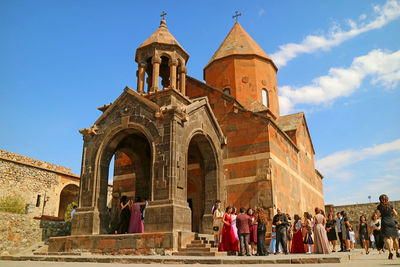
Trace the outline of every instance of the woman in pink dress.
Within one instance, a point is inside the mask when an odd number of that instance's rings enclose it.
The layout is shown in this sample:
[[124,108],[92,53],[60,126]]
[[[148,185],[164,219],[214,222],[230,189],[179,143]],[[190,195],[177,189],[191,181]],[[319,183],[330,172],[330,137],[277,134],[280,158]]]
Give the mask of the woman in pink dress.
[[137,198],[135,203],[133,205],[128,232],[129,233],[143,233],[144,231],[144,227],[142,219],[142,215],[140,209],[140,205],[142,205],[145,203],[142,203],[140,198]]
[[237,241],[235,237],[234,232],[232,225],[232,214],[231,216],[232,211],[232,207],[228,206],[226,209],[226,212],[222,220],[224,224],[222,230],[222,234],[220,247],[219,251],[226,251],[230,253],[231,255],[235,254],[238,250]]
[[236,249],[237,252],[239,249],[239,241],[238,230],[236,224],[237,213],[237,209],[234,207],[233,206],[233,211],[231,217],[232,215],[232,226],[235,238],[234,245],[234,246]]

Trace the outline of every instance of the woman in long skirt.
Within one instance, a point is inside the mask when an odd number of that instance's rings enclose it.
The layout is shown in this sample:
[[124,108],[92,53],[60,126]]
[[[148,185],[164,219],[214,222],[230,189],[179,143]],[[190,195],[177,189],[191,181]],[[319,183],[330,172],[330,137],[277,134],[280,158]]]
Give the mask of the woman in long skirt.
[[137,198],[135,203],[134,203],[132,207],[132,211],[130,221],[128,232],[129,233],[142,233],[144,232],[144,228],[141,211],[140,208],[141,205],[145,204],[143,201],[142,203],[140,198]]
[[295,214],[294,217],[293,233],[293,237],[292,244],[290,252],[293,253],[305,253],[302,234],[302,222],[299,216],[300,215]]
[[256,248],[257,242],[257,226],[256,217],[252,208],[250,208],[247,210],[247,214],[250,218],[253,224],[249,225],[250,230],[249,237],[249,241],[248,241],[251,247],[251,254],[255,256],[256,252],[257,246]]
[[226,209],[226,212],[222,220],[224,224],[222,230],[222,234],[220,247],[220,251],[226,251],[232,255],[235,254],[238,249],[237,243],[232,226],[232,214],[231,216],[232,211],[232,207],[228,206]]
[[120,220],[117,233],[122,234],[124,234],[128,232],[128,230],[130,219],[131,213],[129,208],[130,200],[128,200],[127,196],[122,196],[120,200],[120,205],[121,209],[120,216]]
[[318,207],[314,209],[316,214],[314,217],[314,224],[313,228],[314,234],[314,253],[317,254],[328,254],[330,253],[329,242],[328,244],[327,234],[325,228],[326,221],[325,217],[321,214],[321,211]]
[[257,223],[257,253],[256,255],[260,256],[264,256],[268,255],[265,239],[266,228],[267,220],[266,215],[263,209],[262,208],[258,208],[256,213]]

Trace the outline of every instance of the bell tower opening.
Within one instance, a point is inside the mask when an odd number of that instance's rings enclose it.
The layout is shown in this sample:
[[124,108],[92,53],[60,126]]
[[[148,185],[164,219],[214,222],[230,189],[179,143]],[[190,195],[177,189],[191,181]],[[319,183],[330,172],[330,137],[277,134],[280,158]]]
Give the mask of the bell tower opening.
[[[185,95],[185,83],[187,70],[185,66],[189,57],[189,56],[168,30],[167,28],[165,19],[163,18],[158,29],[144,42],[136,49],[135,60],[138,64],[137,79],[137,93],[144,94],[154,93],[160,90],[169,89],[173,89],[178,91]],[[145,82],[147,86],[145,87]]]

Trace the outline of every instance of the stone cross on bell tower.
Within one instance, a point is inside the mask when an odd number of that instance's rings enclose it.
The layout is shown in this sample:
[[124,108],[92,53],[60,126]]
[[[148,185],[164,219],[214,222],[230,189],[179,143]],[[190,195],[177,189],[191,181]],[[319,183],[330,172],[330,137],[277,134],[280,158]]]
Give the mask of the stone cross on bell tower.
[[235,15],[234,15],[231,17],[236,19],[236,22],[238,22],[238,17],[242,15],[242,14],[237,11],[235,11]]
[[162,20],[165,20],[165,15],[167,15],[167,14],[164,10],[160,16],[161,18],[162,16]]

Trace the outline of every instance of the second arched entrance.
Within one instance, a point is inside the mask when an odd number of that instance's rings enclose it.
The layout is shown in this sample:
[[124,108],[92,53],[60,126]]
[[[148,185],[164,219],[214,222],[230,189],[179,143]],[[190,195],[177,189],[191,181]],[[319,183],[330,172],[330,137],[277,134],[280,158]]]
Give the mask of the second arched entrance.
[[212,233],[212,218],[211,209],[213,204],[218,197],[218,181],[217,158],[215,150],[210,140],[203,134],[196,134],[191,139],[189,143],[187,157],[187,198],[189,206],[191,210],[192,220],[192,231],[200,233]]

